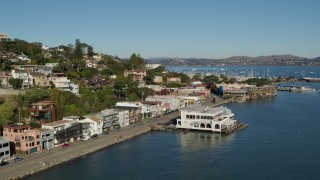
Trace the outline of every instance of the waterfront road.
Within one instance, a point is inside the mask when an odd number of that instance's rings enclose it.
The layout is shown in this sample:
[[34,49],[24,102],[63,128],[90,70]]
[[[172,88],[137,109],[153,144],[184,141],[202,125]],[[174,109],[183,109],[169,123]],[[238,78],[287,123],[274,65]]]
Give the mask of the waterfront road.
[[132,125],[110,133],[108,134],[104,134],[86,141],[79,141],[71,143],[68,147],[57,147],[47,151],[40,153],[36,153],[18,162],[8,164],[8,165],[0,167],[0,179],[14,179],[24,177],[24,176],[33,174],[51,167],[62,163],[75,158],[83,156],[87,154],[104,148],[111,145],[134,137],[140,135],[149,131],[149,126],[154,125],[158,123],[165,123],[179,116],[179,112],[175,112],[161,117],[156,118],[151,121]]

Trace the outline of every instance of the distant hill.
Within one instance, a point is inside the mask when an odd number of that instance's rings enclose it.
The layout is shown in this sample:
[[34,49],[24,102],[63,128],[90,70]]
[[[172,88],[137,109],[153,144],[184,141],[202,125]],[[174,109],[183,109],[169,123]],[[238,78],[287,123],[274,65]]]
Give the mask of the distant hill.
[[297,56],[289,55],[272,55],[268,56],[260,56],[256,57],[240,56],[235,56],[223,59],[190,58],[151,58],[146,60],[156,63],[159,63],[165,66],[320,66],[320,57],[312,59],[305,58]]

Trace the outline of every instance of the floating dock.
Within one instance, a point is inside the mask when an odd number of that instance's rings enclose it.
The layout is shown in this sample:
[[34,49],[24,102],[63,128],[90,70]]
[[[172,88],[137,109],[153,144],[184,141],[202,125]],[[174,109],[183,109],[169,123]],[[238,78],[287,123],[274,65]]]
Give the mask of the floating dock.
[[238,130],[242,130],[246,129],[249,125],[250,124],[241,124],[238,128]]

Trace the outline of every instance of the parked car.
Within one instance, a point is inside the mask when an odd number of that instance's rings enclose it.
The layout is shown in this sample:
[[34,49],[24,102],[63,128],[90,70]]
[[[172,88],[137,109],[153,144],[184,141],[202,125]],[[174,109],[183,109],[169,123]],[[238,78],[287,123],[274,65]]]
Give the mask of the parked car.
[[88,136],[84,136],[83,138],[82,136],[80,140],[83,141],[89,140],[91,138]]
[[24,159],[20,157],[16,157],[13,161],[13,162],[17,162],[22,160]]
[[8,162],[3,162],[5,161],[0,160],[0,166],[3,166],[8,164]]
[[64,147],[68,147],[70,145],[67,143],[65,143],[61,146]]

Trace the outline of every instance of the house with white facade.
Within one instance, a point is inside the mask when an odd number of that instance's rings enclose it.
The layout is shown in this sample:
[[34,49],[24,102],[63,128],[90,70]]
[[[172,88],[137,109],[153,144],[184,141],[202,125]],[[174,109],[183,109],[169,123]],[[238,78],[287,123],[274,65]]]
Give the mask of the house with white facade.
[[28,72],[21,70],[11,70],[12,77],[15,79],[21,79],[22,81],[21,88],[24,89],[31,88],[33,83],[32,78]]
[[190,106],[185,108],[180,111],[181,115],[181,119],[177,119],[177,123],[176,128],[185,129],[201,130],[208,131],[223,133],[228,133],[232,132],[239,126],[239,122],[238,121],[233,119],[234,115],[231,111],[231,110],[225,107],[218,107],[212,108],[207,106],[203,106],[196,104],[197,105]]
[[0,161],[3,160],[10,158],[10,142],[6,139],[2,137],[0,137]]
[[143,114],[143,118],[146,119],[152,119],[156,117],[158,117],[162,115],[162,111],[161,102],[151,101],[145,101],[141,103],[142,109],[141,113]]
[[119,119],[119,123],[120,127],[125,127],[129,125],[130,124],[129,121],[129,110],[121,109],[116,109],[114,110],[118,111],[119,115],[118,113]]
[[54,146],[54,131],[50,129],[40,129],[41,133],[41,147],[42,151],[52,149]]
[[141,103],[137,102],[117,102],[116,105],[115,109],[120,110],[125,110],[129,111],[129,123],[131,124],[136,123],[142,120],[141,111]]
[[72,82],[71,81],[71,80],[66,77],[63,76],[63,73],[58,73],[60,74],[54,74],[54,76],[49,77],[49,79],[55,86],[55,88],[66,91],[69,91],[77,95],[79,95],[79,85]]
[[91,136],[96,135],[102,134],[103,132],[103,118],[98,116],[93,115],[89,115],[84,117],[86,118],[84,119],[82,119],[81,122],[89,122],[90,124],[91,129],[90,130],[90,134]]

